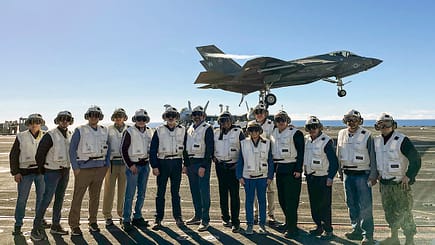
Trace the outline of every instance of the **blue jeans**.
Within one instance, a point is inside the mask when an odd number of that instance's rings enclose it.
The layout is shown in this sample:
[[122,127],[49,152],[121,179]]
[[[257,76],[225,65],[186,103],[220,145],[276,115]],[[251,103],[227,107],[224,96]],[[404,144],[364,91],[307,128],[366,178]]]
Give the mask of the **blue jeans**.
[[201,163],[190,164],[187,169],[187,173],[189,181],[189,184],[193,202],[195,215],[196,218],[201,218],[203,224],[208,224],[210,220],[209,212],[210,206],[210,172],[211,162],[206,165],[204,176],[202,177],[198,176],[198,171],[200,167]]
[[372,196],[372,190],[367,183],[369,174],[353,175],[344,174],[344,185],[346,202],[348,207],[351,221],[352,227],[355,231],[361,231],[364,236],[373,237],[374,225],[373,219]]
[[35,210],[38,210],[41,203],[45,187],[44,182],[44,175],[40,174],[30,174],[26,175],[23,175],[21,180],[18,184],[18,194],[16,206],[15,211],[15,226],[23,226],[23,219],[25,215],[25,211],[27,202],[33,181],[35,183],[36,191],[36,197]]
[[44,180],[46,184],[44,194],[40,205],[36,212],[35,218],[33,223],[33,227],[36,228],[40,227],[46,211],[51,202],[54,194],[55,196],[55,200],[53,206],[53,211],[52,224],[56,225],[60,224],[62,206],[63,204],[65,193],[69,180],[70,167],[58,170],[46,170],[44,176]]
[[245,191],[245,207],[246,213],[247,225],[254,225],[254,199],[256,193],[259,207],[259,225],[265,225],[266,221],[266,198],[267,178],[255,179],[248,179],[244,178],[245,183],[244,187]]
[[137,174],[133,174],[129,168],[126,168],[126,184],[125,199],[123,213],[123,222],[131,222],[131,218],[133,199],[137,187],[137,197],[134,210],[133,219],[137,219],[142,218],[142,212],[141,210],[143,206],[145,197],[147,183],[150,171],[149,163],[145,165],[136,165],[137,170]]

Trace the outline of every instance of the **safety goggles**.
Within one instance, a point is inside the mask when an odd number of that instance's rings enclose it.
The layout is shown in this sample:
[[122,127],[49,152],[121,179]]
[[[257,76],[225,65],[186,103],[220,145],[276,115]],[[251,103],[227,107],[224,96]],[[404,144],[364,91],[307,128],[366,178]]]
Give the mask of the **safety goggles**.
[[194,111],[193,113],[192,111],[192,116],[202,116],[203,114],[203,112],[199,111]]
[[384,121],[380,120],[382,121],[377,121],[374,126],[375,128],[375,130],[381,130],[379,129],[389,128],[393,127],[394,123],[393,121],[389,120]]
[[72,118],[69,116],[59,116],[58,121],[63,122],[63,121],[70,122],[72,121]]
[[100,112],[92,111],[90,112],[89,113],[89,117],[99,118],[101,114]]
[[137,122],[148,122],[149,120],[149,118],[145,116],[138,116],[135,118]]
[[218,122],[220,124],[225,123],[230,121],[230,118],[228,117],[223,117],[219,119]]
[[36,124],[42,124],[43,120],[36,118],[31,118],[33,119],[28,119],[28,121],[29,125]]
[[261,128],[259,127],[248,127],[247,130],[249,133],[256,132],[260,132],[261,130]]
[[169,112],[167,113],[166,113],[165,117],[168,118],[177,118],[178,114],[175,112]]
[[116,118],[125,118],[126,115],[124,113],[118,112],[119,113],[115,113],[113,117]]
[[281,117],[277,117],[276,119],[275,117],[275,122],[278,123],[288,122],[287,121],[285,118]]
[[320,124],[316,124],[318,123],[314,124],[309,124],[305,125],[305,129],[308,131],[314,130],[320,128]]
[[344,120],[345,123],[351,122],[349,123],[354,123],[359,121],[359,119],[354,117],[348,117],[344,118]]
[[258,114],[256,115],[264,113],[266,111],[262,109],[255,109],[254,112],[254,114]]

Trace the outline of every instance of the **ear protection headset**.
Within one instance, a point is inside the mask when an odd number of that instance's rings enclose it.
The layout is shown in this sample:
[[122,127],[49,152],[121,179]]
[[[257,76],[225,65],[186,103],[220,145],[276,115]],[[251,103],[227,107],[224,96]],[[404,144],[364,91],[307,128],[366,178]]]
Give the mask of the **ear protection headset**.
[[136,118],[139,117],[145,117],[145,123],[147,123],[151,120],[150,119],[147,113],[144,109],[140,109],[136,111],[134,116],[132,118],[132,122],[136,122],[137,121]]
[[279,111],[279,112],[275,114],[274,119],[275,121],[278,118],[284,118],[286,120],[287,124],[290,124],[291,123],[291,119],[285,111]]
[[84,117],[87,121],[89,118],[90,111],[91,112],[98,112],[99,114],[99,120],[103,120],[104,116],[100,107],[96,106],[92,106],[94,107],[90,107],[84,115]]
[[25,124],[25,126],[29,126],[31,121],[32,120],[36,120],[34,119],[39,120],[37,119],[41,120],[41,125],[45,125],[45,120],[43,119],[41,114],[37,113],[33,114],[29,115],[30,116],[26,119]]
[[73,119],[71,112],[67,111],[62,111],[60,112],[59,112],[54,120],[54,122],[56,125],[60,123],[59,122],[60,117],[64,116],[69,117],[70,117],[70,120],[69,125],[72,125],[74,121],[74,117]]
[[128,119],[128,117],[125,110],[122,108],[118,108],[117,110],[116,108],[111,117],[111,121],[115,121],[116,116],[121,115],[119,114],[123,115],[125,121],[129,120]]
[[352,110],[350,111],[346,114],[344,116],[342,120],[343,124],[347,125],[347,121],[346,119],[350,117],[354,117],[358,119],[359,120],[359,124],[357,125],[362,125],[364,121],[364,120],[361,116],[360,112],[359,112],[355,110]]

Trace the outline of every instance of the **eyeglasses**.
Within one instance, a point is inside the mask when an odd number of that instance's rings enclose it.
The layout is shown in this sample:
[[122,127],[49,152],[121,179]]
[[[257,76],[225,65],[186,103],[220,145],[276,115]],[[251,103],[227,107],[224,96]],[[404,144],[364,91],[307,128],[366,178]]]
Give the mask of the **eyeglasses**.
[[61,122],[66,121],[67,122],[71,122],[72,120],[72,118],[68,116],[61,116],[57,119]]
[[277,117],[276,119],[275,117],[275,122],[279,123],[286,122],[288,121],[284,118],[282,117]]
[[203,114],[203,112],[199,111],[194,111],[193,113],[192,111],[192,116],[202,116]]
[[247,131],[251,133],[254,132],[260,132],[261,128],[259,127],[249,127],[248,126]]
[[320,128],[320,124],[307,124],[306,126],[305,124],[305,129],[309,131],[312,130],[314,130]]
[[230,118],[228,117],[223,117],[219,119],[218,122],[220,124],[225,123],[230,121]]
[[91,111],[90,113],[89,111],[89,117],[99,118],[101,114],[100,112]]
[[177,118],[177,113],[175,112],[169,112],[167,113],[166,113],[165,117],[168,118]]
[[134,119],[138,122],[146,122],[150,119],[145,116],[139,116]]
[[266,111],[262,109],[255,109],[254,112],[254,114],[258,114],[256,115],[261,114]]

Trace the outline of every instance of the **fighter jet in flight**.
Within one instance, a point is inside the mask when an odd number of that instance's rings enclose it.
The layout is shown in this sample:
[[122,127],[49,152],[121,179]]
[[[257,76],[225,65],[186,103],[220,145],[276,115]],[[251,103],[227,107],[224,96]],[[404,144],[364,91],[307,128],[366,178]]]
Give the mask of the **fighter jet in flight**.
[[245,95],[256,91],[260,92],[259,100],[268,106],[276,103],[276,96],[270,92],[270,89],[291,86],[302,85],[321,80],[336,84],[339,98],[345,96],[346,92],[342,87],[349,82],[343,82],[342,78],[367,70],[381,63],[383,61],[378,59],[359,56],[348,51],[338,51],[289,61],[285,61],[270,57],[260,57],[249,60],[242,66],[225,54],[218,48],[214,45],[196,47],[203,59],[200,62],[206,70],[198,75],[195,84],[205,84],[198,88],[205,89],[220,89],[242,94],[241,105]]

